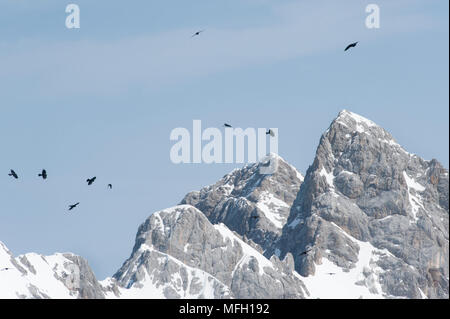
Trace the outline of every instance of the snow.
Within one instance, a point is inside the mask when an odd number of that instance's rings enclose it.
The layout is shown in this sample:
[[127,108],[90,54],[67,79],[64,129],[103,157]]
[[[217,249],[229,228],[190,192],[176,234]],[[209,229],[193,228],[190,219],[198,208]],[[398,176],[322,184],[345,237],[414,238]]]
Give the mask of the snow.
[[368,127],[372,127],[377,126],[374,122],[355,113],[346,110],[342,110],[344,111],[341,111],[339,117],[343,116],[352,118],[354,120],[359,124],[364,124],[368,126]]
[[[39,288],[40,291],[53,298],[74,298],[77,296],[71,296],[68,288],[63,283],[63,282],[55,278],[55,272],[52,270],[60,265],[71,263],[73,263],[60,254],[47,257],[32,253],[24,255],[32,265],[36,271],[36,275],[29,271],[26,277],[27,277],[29,283]],[[17,258],[20,259],[21,255]],[[61,270],[59,270],[60,274]]]
[[220,223],[220,224],[213,225],[215,229],[219,231],[223,238],[228,238],[233,244],[240,244],[243,254],[240,260],[236,265],[234,271],[233,269],[232,276],[233,276],[235,271],[251,261],[252,257],[256,259],[258,263],[259,275],[264,275],[264,268],[268,267],[273,269],[274,268],[272,263],[260,253],[255,249],[247,244],[239,238],[230,230],[224,224]]
[[362,125],[358,124],[356,126],[356,131],[360,133],[367,133]]
[[354,173],[346,170],[342,170],[339,174],[339,175],[342,174],[353,175],[357,175]]
[[304,177],[297,169],[293,167],[296,173],[296,177],[302,182],[304,181]]
[[403,171],[403,175],[407,184],[408,188],[412,188],[416,190],[416,191],[423,192],[425,189],[425,187],[420,184],[414,180],[415,179],[409,177],[405,171]]
[[324,167],[322,167],[321,171],[319,173],[320,175],[325,177],[327,182],[332,189],[334,189],[334,175],[332,173],[328,173]]
[[[342,233],[348,238],[359,245],[360,248],[357,262],[355,267],[346,272],[325,257],[322,258],[322,263],[316,266],[316,270],[314,276],[305,277],[297,275],[305,284],[309,291],[312,298],[329,299],[354,299],[359,298],[378,299],[384,297],[379,280],[379,276],[384,270],[376,265],[376,261],[383,256],[392,256],[392,254],[386,250],[381,250],[374,247],[368,242],[362,242],[349,235],[337,225],[332,223]],[[370,273],[368,277],[364,276],[363,272]]]
[[417,214],[421,208],[427,213],[424,206],[423,205],[419,194],[415,193],[414,195],[411,191],[411,189],[414,189],[415,191],[422,192],[425,190],[425,187],[418,183],[412,178],[409,177],[405,171],[403,171],[403,175],[407,185],[408,191],[408,196],[409,202],[412,208],[412,213],[414,221],[415,222],[419,221],[418,220]]
[[[211,299],[215,298],[214,291],[215,284],[225,285],[212,275],[204,271],[188,266],[181,261],[172,256],[157,250],[147,245],[143,244],[139,249],[141,251],[149,251],[161,256],[156,260],[162,265],[170,261],[185,269],[188,277],[188,286],[186,290],[183,289],[183,281],[179,271],[172,274],[164,284],[159,284],[155,277],[158,267],[149,272],[144,268],[145,277],[137,283],[130,282],[130,288],[119,288],[120,298],[125,299],[162,299],[166,298],[164,292],[166,288],[172,288],[184,299],[193,299],[202,298]],[[197,284],[201,281],[201,289],[198,293],[192,294],[190,288],[193,282]],[[103,287],[107,287],[111,282],[111,278],[102,282]],[[119,298],[112,293],[108,293],[106,298]],[[138,267],[134,266],[137,270]]]
[[[71,294],[68,288],[64,285],[62,281],[58,280],[55,276],[62,274],[65,264],[73,264],[61,254],[57,254],[45,257],[34,253],[19,256],[15,259],[4,244],[0,242],[0,268],[11,268],[10,270],[0,271],[0,299],[9,299],[21,297],[28,298],[34,297],[29,290],[32,286],[39,288],[36,292],[43,297],[46,295],[52,298],[63,298],[65,299],[78,297],[76,294]],[[36,274],[32,273],[25,264],[20,261],[21,258],[26,258],[36,271]],[[17,264],[26,271],[26,274],[21,273],[14,264]]]
[[421,295],[422,299],[428,299],[428,298],[420,288],[419,287],[419,291]]
[[237,241],[238,239],[236,235],[227,227],[222,223],[218,223],[220,224],[213,225],[213,226],[222,236],[225,242],[228,240],[230,241],[233,247],[234,247],[235,243],[235,239]]
[[266,191],[261,193],[261,194],[256,205],[259,210],[264,213],[265,217],[277,228],[282,228],[287,218],[280,213],[285,209],[289,209],[289,205],[283,201],[277,198],[271,193]]

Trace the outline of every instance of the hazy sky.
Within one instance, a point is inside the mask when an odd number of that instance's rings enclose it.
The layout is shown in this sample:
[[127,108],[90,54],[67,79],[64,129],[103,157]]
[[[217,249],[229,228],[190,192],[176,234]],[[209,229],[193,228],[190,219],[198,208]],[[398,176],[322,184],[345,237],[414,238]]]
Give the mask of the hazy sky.
[[[81,28],[68,30],[65,26],[67,0],[0,0],[0,238],[16,255],[29,252],[47,254],[69,251],[86,257],[99,279],[112,275],[131,253],[137,228],[152,212],[175,205],[190,191],[215,182],[238,165],[224,164],[194,164],[174,165],[169,159],[171,130],[177,127],[192,128],[193,119],[201,119],[204,127],[219,127],[225,122],[244,128],[279,128],[279,154],[304,173],[312,162],[319,139],[339,111],[345,108],[369,118],[390,132],[405,149],[426,159],[437,158],[447,169],[449,161],[449,103],[448,0],[346,1],[229,0],[161,1],[74,1],[81,9]],[[381,7],[381,29],[367,29],[365,8],[371,2]],[[36,177],[42,167],[47,169],[50,178],[44,182]],[[17,182],[6,175],[12,167],[21,177]],[[359,40],[357,48],[344,53],[345,45]],[[66,206],[79,201],[81,205],[69,214]],[[87,188],[85,179],[97,175],[95,184]],[[198,37],[190,38],[199,29],[207,30]],[[105,187],[108,183],[115,185],[112,192]]]

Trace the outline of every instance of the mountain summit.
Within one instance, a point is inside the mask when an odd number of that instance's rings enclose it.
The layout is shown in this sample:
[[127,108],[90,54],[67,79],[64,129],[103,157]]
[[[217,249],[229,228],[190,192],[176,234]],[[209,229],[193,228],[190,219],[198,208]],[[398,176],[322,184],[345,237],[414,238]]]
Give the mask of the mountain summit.
[[[130,256],[113,276],[98,283],[84,259],[71,254],[58,254],[51,256],[26,255],[14,258],[4,245],[0,247],[0,262],[14,270],[0,272],[0,283],[6,280],[9,285],[0,284],[0,297],[7,298],[273,298],[449,298],[449,172],[436,160],[427,161],[403,149],[386,130],[360,115],[344,110],[340,113],[321,137],[313,163],[304,176],[279,156],[271,153],[261,161],[233,171],[214,184],[187,194],[177,206],[154,213],[141,224]],[[272,174],[263,174],[264,167],[275,164],[277,168]]]
[[[395,297],[418,298],[425,296],[432,298],[448,298],[448,274],[449,260],[448,231],[449,227],[448,196],[448,172],[436,160],[426,161],[404,150],[389,133],[371,121],[353,113],[343,110],[322,136],[312,165],[308,170],[303,184],[291,209],[288,221],[278,245],[283,255],[292,254],[295,261],[295,268],[301,275],[313,278],[328,272],[337,273],[333,277],[346,282],[348,287],[344,292],[329,279],[329,286],[339,288],[334,293],[330,288],[325,296],[335,297],[344,296],[347,292],[349,297],[357,297],[362,287],[366,287],[371,294],[383,297]],[[310,246],[313,252],[305,256],[299,254]]]

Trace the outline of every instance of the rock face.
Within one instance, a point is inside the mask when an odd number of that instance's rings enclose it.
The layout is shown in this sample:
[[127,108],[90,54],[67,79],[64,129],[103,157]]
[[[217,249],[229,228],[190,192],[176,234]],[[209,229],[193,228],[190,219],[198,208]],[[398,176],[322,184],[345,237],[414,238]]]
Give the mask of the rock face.
[[[357,284],[382,297],[396,297],[419,298],[425,295],[430,298],[448,298],[449,252],[448,172],[435,160],[427,161],[407,152],[395,142],[391,135],[372,122],[348,111],[342,111],[322,137],[313,164],[308,170],[304,182],[292,207],[288,221],[283,230],[283,235],[277,245],[282,255],[291,253],[295,261],[295,268],[301,275],[313,277],[329,264],[338,272],[363,267],[362,275]],[[366,265],[360,265],[362,254],[368,255]],[[313,250],[305,255],[300,254],[308,248]]]
[[[111,278],[98,282],[84,259],[71,254],[56,254],[52,256],[29,254],[15,257],[0,243],[0,266],[12,269],[0,271],[0,298],[449,298],[449,172],[436,160],[427,161],[405,151],[388,132],[369,120],[348,111],[342,111],[322,136],[313,163],[304,176],[274,153],[260,162],[231,172],[215,184],[187,194],[178,206],[152,214],[139,228],[131,255]],[[265,168],[274,166],[278,169],[267,175]]]
[[[225,176],[215,184],[190,193],[182,200],[181,204],[188,204],[194,206],[204,213],[212,224],[223,223],[232,230],[259,245],[263,252],[272,247],[282,234],[282,229],[288,218],[291,206],[296,197],[304,178],[294,167],[290,165],[277,155],[271,154],[258,163],[236,170]],[[269,164],[274,165],[276,171],[272,174],[264,174],[264,168]]]
[[304,298],[304,287],[298,275],[293,274],[293,264],[289,265],[289,261],[282,262],[277,259],[269,260],[241,239],[223,224],[212,225],[202,212],[190,205],[183,205],[152,214],[139,228],[134,248],[131,256],[114,276],[112,281],[118,285],[120,291],[115,297],[148,297],[151,293],[154,298]]

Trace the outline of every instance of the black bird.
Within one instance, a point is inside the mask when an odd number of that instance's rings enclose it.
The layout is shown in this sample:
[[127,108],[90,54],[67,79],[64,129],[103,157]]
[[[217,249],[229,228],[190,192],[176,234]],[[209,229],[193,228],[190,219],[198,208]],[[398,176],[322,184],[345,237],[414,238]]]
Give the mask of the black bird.
[[200,35],[200,33],[204,32],[206,30],[199,30],[201,31],[197,31],[194,35],[191,36],[194,37]]
[[108,184],[108,188],[111,189],[112,189],[112,184]]
[[96,179],[96,177],[94,177],[90,179],[89,178],[85,181],[89,184],[87,185],[92,185],[93,183]]
[[346,47],[344,51],[346,51],[351,48],[356,47],[356,45],[359,43],[357,42],[350,44]]
[[232,128],[232,125],[225,123],[224,126],[228,128]]
[[11,169],[9,174],[7,175],[14,177],[16,179],[18,179],[18,175],[16,173],[13,169]]
[[13,268],[4,268],[0,269],[0,271],[12,270],[11,269]]
[[69,205],[69,211],[77,207],[80,203],[79,202],[73,205]]
[[309,253],[312,249],[311,248],[301,253],[300,255],[305,255]]
[[43,178],[44,180],[47,179],[47,173],[45,169],[43,169],[40,175],[39,173],[38,176]]
[[329,272],[331,273],[326,273],[329,275],[335,275],[335,273]]
[[266,135],[269,135],[273,137],[275,136],[275,134],[273,130],[269,129],[266,133]]
[[259,216],[250,216],[250,218],[257,219],[259,219]]

